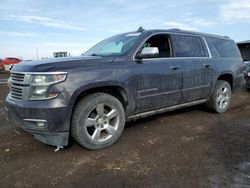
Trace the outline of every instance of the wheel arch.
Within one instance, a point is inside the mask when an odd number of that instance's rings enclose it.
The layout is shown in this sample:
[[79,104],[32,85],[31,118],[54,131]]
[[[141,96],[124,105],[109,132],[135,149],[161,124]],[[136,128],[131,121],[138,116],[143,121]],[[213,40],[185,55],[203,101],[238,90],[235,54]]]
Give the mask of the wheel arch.
[[71,119],[74,112],[74,110],[78,102],[85,97],[90,95],[94,93],[100,93],[100,92],[109,94],[117,98],[122,104],[126,113],[127,110],[129,105],[129,98],[128,93],[125,88],[119,85],[115,84],[110,84],[106,85],[100,84],[101,85],[97,85],[94,87],[89,87],[79,88],[73,95],[71,103]]
[[222,80],[228,82],[232,90],[233,88],[233,74],[231,73],[224,73],[220,75],[217,79],[218,80]]

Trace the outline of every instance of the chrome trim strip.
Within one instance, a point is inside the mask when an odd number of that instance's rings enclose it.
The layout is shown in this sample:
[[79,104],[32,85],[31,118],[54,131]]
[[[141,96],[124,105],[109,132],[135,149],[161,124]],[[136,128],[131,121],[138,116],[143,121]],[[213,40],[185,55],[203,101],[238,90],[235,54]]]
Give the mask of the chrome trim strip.
[[184,91],[192,90],[197,89],[203,88],[210,87],[210,84],[205,84],[207,85],[197,86],[189,88],[181,89]]
[[210,58],[212,58],[212,55],[210,49],[204,36],[202,37],[203,39],[205,44]]
[[[141,43],[136,49],[134,54],[133,55],[133,61],[136,61],[137,59],[135,57],[139,50],[146,41],[151,37],[155,35],[161,34],[172,35],[182,35],[191,36],[203,38],[205,37],[199,34],[195,35],[197,34],[193,34],[179,33],[169,32],[165,31],[167,32],[160,32],[154,33],[145,38]],[[213,58],[210,56],[208,57],[177,57],[161,58],[149,58],[149,60],[156,59],[170,59],[185,58]],[[171,49],[172,48],[172,44],[169,40],[170,44]],[[147,59],[143,59],[141,60],[145,60]],[[205,44],[206,46],[206,43]]]
[[20,74],[35,75],[44,75],[59,74],[67,74],[67,72],[60,72],[62,71],[56,72],[22,72],[14,71],[10,71],[10,73],[16,74]]
[[208,84],[207,85],[192,87],[193,88],[188,88],[177,90],[165,92],[160,93],[156,93],[148,95],[140,96],[137,97],[138,99],[150,97],[158,96],[162,95],[171,94],[183,91],[193,90],[198,89],[209,87],[211,86]]
[[47,120],[41,119],[23,119],[24,121],[35,122],[42,122],[47,123]]
[[175,90],[173,91],[164,92],[160,93],[156,93],[148,95],[138,96],[137,99],[140,99],[149,97],[153,97],[162,95],[171,94],[179,92],[181,92],[181,90]]
[[168,60],[166,59],[172,60],[176,60],[181,59],[179,60],[184,59],[210,59],[210,57],[172,57],[168,58],[154,58],[142,59],[143,61],[154,60]]
[[59,95],[59,93],[56,93],[58,94],[52,97],[42,98],[36,98],[38,99],[34,98],[30,98],[27,100],[32,101],[39,101],[43,100],[41,101],[53,99],[58,97]]

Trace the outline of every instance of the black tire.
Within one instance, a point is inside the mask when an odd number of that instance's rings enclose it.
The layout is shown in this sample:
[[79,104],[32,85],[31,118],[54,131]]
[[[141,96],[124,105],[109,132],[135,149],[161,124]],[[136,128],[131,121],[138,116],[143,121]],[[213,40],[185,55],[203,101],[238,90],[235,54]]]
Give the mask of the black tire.
[[105,93],[96,93],[88,96],[79,101],[74,111],[72,119],[71,128],[71,133],[74,139],[82,146],[91,150],[95,150],[104,148],[109,146],[113,144],[118,140],[122,133],[125,125],[125,112],[123,106],[119,100],[113,96]]
[[232,96],[230,84],[227,82],[222,80],[218,80],[216,84],[215,88],[210,98],[206,104],[208,108],[216,112],[217,113],[223,113],[227,111],[229,107],[231,102],[231,98]]

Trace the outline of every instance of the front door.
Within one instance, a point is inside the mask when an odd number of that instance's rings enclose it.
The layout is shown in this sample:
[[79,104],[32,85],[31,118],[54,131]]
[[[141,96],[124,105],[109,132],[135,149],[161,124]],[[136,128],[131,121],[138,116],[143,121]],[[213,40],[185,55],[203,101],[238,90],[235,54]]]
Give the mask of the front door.
[[169,36],[166,34],[159,34],[151,37],[141,46],[143,47],[157,47],[159,50],[159,56],[152,58],[142,59],[140,64],[136,64],[139,75],[138,76],[138,82],[136,96],[136,100],[137,112],[141,112],[154,109],[158,109],[164,107],[174,105],[179,103],[181,99],[182,79],[182,65],[179,61],[174,61],[171,59],[172,53]]

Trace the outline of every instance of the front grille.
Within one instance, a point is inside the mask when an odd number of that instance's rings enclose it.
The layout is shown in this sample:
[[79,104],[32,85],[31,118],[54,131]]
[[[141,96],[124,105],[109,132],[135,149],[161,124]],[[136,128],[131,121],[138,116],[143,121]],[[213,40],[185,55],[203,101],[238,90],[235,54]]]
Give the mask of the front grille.
[[24,100],[24,90],[26,86],[25,83],[25,74],[21,73],[11,73],[11,76],[9,80],[10,84],[9,82],[10,90],[10,97],[15,100]]
[[15,82],[23,82],[25,77],[25,74],[19,73],[11,73],[11,80]]
[[23,89],[21,87],[11,86],[11,97],[15,99],[22,100],[23,98]]

